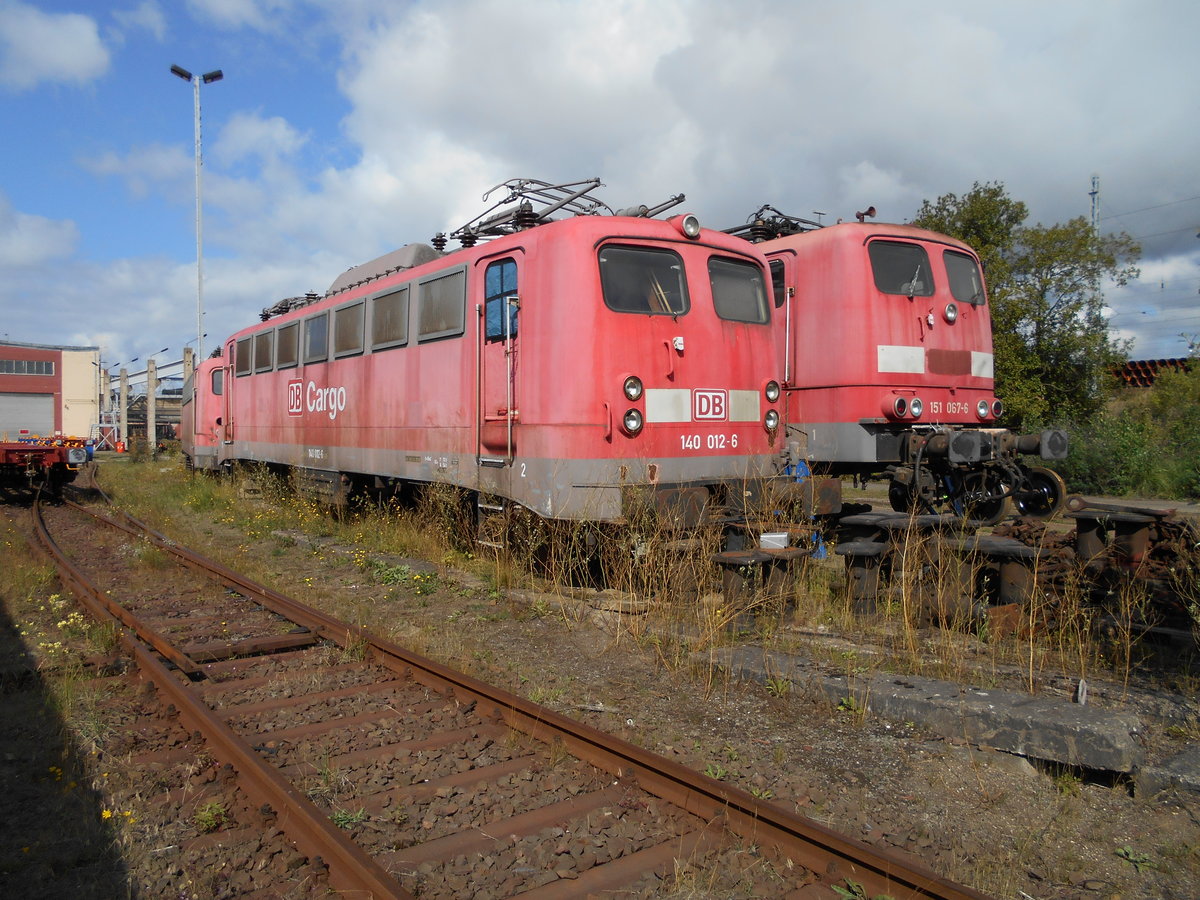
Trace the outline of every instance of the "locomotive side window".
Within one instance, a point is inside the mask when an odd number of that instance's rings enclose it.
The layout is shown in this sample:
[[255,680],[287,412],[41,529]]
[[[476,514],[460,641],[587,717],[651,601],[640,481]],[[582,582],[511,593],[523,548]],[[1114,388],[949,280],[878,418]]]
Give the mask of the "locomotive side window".
[[235,373],[238,377],[249,375],[252,371],[253,347],[253,337],[248,337],[237,340],[235,350]]
[[304,363],[310,363],[325,361],[328,355],[328,313],[322,313],[306,320],[305,321],[304,350]]
[[262,372],[271,370],[273,366],[273,347],[274,331],[264,331],[254,336],[254,349],[255,372]]
[[281,369],[293,367],[298,364],[299,334],[299,322],[293,322],[278,328],[276,349],[277,355],[277,367]]
[[419,301],[418,338],[422,341],[462,334],[464,329],[466,293],[466,269],[420,282]]
[[786,297],[785,272],[783,260],[777,259],[770,261],[770,270],[772,281],[773,301],[775,308],[782,308]]
[[982,278],[976,260],[967,254],[951,250],[945,250],[943,256],[952,295],[958,301],[981,306],[985,301]]
[[502,340],[507,336],[516,337],[518,325],[517,280],[517,269],[516,262],[510,258],[489,264],[485,274],[485,303],[486,339],[490,341]]
[[916,244],[887,241],[874,241],[867,245],[876,287],[882,293],[909,296],[931,296],[934,292],[933,279],[927,254],[924,248]]
[[747,261],[713,256],[709,260],[708,265],[714,308],[719,318],[732,321],[759,324],[767,323],[769,317],[763,273],[759,267]]
[[598,253],[602,290],[606,305],[614,311],[678,316],[687,312],[690,306],[682,259],[674,251],[639,247],[606,246]]
[[408,340],[409,289],[407,285],[398,290],[375,297],[372,301],[372,349],[377,350],[404,345]]
[[334,310],[334,352],[336,358],[362,353],[364,345],[364,318],[365,304],[361,300]]
[[223,369],[218,368],[211,371],[211,388],[213,396],[220,396],[223,392]]

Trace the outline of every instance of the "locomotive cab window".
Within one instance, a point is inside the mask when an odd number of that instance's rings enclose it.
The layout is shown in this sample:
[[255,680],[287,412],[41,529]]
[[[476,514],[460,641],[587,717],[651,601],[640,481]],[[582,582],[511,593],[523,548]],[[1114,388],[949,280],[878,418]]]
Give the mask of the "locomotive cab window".
[[935,291],[928,256],[924,248],[916,244],[888,241],[873,241],[867,246],[876,287],[881,293],[909,296],[931,296]]
[[492,263],[487,267],[485,275],[485,303],[486,337],[488,341],[504,340],[506,336],[516,338],[518,322],[517,269],[516,262],[510,258]]
[[371,316],[372,349],[377,350],[390,348],[404,345],[408,341],[409,287],[405,285],[399,289],[374,297],[371,302],[372,309]]
[[264,331],[254,336],[254,372],[270,371],[273,366],[273,347],[274,331]]
[[418,340],[425,341],[463,334],[465,320],[466,276],[465,269],[419,282],[419,293]]
[[742,260],[713,256],[708,261],[709,276],[715,310],[719,318],[731,321],[758,324],[765,324],[769,319],[766,291],[762,270],[755,264]]
[[218,368],[211,371],[211,391],[214,396],[221,396],[223,393],[223,379],[224,369]]
[[956,301],[982,306],[985,301],[983,282],[979,268],[974,258],[967,254],[951,250],[945,250],[943,256],[951,292]]
[[690,306],[682,259],[675,251],[638,247],[606,246],[598,253],[602,290],[606,305],[615,311],[656,315],[678,316],[687,312]]
[[783,261],[779,259],[770,260],[770,271],[772,282],[773,301],[775,308],[781,308],[784,304],[786,296],[785,269]]
[[338,358],[362,353],[364,344],[364,317],[365,303],[361,300],[339,308],[334,311],[334,355]]
[[235,355],[235,374],[239,377],[249,375],[253,369],[253,337],[247,337],[236,340]]
[[328,355],[328,313],[322,313],[318,315],[305,320],[304,347],[304,363],[310,363],[325,361]]

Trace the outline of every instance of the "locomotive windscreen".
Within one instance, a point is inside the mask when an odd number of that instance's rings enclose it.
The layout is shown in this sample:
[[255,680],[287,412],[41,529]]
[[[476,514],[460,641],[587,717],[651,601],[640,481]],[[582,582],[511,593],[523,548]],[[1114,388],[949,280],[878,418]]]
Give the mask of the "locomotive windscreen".
[[976,305],[982,305],[985,299],[979,267],[970,255],[946,249],[943,255],[952,294],[957,301]]
[[916,244],[887,241],[873,241],[867,246],[877,289],[883,293],[910,296],[931,296],[935,291],[928,257],[924,248]]
[[687,312],[690,306],[682,259],[674,251],[637,247],[606,246],[600,251],[599,258],[602,288],[606,305],[615,311],[676,316]]
[[765,324],[769,317],[764,280],[760,269],[752,264],[741,260],[713,257],[709,261],[709,273],[715,311],[720,318],[733,321],[761,324]]

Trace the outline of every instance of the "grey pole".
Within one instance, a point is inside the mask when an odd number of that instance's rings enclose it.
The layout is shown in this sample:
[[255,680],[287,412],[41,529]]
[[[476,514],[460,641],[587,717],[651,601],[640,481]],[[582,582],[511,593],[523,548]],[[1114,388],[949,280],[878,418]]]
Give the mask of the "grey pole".
[[223,72],[219,69],[200,75],[195,75],[179,66],[172,65],[170,71],[177,76],[192,83],[194,95],[194,133],[195,187],[196,209],[195,215],[197,286],[197,358],[203,360],[203,266],[202,209],[202,151],[200,85],[212,83],[223,79]]

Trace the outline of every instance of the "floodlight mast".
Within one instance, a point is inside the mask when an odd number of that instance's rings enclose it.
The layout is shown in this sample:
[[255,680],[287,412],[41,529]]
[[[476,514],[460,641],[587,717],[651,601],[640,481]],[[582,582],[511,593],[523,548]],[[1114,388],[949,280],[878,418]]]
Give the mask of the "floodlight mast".
[[197,360],[203,360],[203,261],[202,212],[202,153],[200,85],[213,83],[223,78],[223,72],[219,69],[197,76],[182,67],[173,64],[170,68],[171,73],[192,84],[194,97],[194,129],[195,195],[196,208],[195,215],[197,287]]

